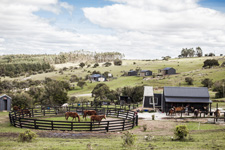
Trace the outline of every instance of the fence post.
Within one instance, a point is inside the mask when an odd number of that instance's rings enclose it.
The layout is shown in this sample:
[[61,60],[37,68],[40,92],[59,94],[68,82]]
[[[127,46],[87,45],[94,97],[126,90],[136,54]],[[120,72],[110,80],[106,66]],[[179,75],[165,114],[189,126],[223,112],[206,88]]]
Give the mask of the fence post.
[[45,109],[44,107],[43,115],[45,116]]
[[119,115],[119,109],[117,113],[117,119]]
[[135,116],[133,116],[133,121],[132,128],[134,128],[135,124]]
[[73,122],[71,122],[71,132],[73,129]]
[[201,114],[202,114],[200,111],[200,117],[201,119]]
[[224,113],[224,123],[225,121],[225,111]]
[[127,111],[126,120],[128,117],[129,111]]
[[107,121],[107,132],[109,132],[109,121]]
[[33,107],[32,110],[32,117],[34,117]]
[[22,128],[21,118],[19,118],[20,127]]
[[136,126],[138,126],[138,115],[136,115]]
[[122,131],[124,131],[125,123],[125,118],[123,121],[123,126]]
[[34,128],[37,129],[36,120],[35,118],[34,123]]
[[53,131],[54,130],[53,121],[51,121],[51,125]]
[[90,123],[90,131],[92,131],[92,120]]

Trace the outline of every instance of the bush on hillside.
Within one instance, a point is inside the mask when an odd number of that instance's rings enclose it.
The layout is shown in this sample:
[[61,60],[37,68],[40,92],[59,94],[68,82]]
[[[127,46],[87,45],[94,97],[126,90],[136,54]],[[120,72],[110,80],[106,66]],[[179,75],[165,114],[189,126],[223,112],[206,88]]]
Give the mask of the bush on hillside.
[[176,126],[174,133],[177,138],[180,139],[185,139],[183,138],[187,137],[188,133],[189,133],[188,129],[186,125],[180,125]]
[[118,59],[115,59],[114,61],[114,65],[119,66],[123,65],[122,64],[122,60]]
[[203,67],[207,67],[211,68],[213,66],[219,66],[218,60],[214,59],[208,59],[204,61],[204,63]]
[[206,78],[203,80],[202,79],[201,85],[202,83],[204,87],[206,87],[211,88],[213,84],[213,83],[212,79]]
[[186,77],[185,79],[185,83],[186,81],[188,85],[193,85],[193,79],[190,77]]

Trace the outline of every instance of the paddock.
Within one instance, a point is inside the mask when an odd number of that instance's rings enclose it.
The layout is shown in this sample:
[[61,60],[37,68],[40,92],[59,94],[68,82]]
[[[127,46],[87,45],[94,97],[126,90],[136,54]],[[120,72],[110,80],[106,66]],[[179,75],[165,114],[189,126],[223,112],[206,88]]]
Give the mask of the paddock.
[[[60,107],[54,108],[49,107],[43,111],[41,108],[38,108],[30,109],[31,113],[31,117],[27,115],[17,111],[13,111],[9,112],[9,116],[10,122],[14,127],[23,128],[35,129],[44,130],[50,130],[73,131],[96,131],[103,132],[122,131],[131,129],[136,126],[138,125],[138,115],[133,111],[120,109],[110,108],[94,108],[88,107],[90,108],[84,107],[86,108],[74,107],[68,107],[65,111],[65,109]],[[98,122],[84,121],[80,122],[70,121],[57,121],[53,120],[43,119],[40,117],[46,117],[63,116],[67,110],[68,109],[72,112],[78,112],[79,115],[82,115],[83,110],[96,110],[97,114],[104,114],[111,119],[104,120],[100,122],[100,125]]]

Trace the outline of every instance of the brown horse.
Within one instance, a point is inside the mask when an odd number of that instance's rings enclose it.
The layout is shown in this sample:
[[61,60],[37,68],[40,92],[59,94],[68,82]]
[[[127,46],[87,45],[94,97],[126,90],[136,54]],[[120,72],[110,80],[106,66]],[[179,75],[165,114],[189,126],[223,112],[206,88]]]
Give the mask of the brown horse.
[[183,106],[181,107],[175,107],[175,112],[180,112],[185,109],[184,108]]
[[91,122],[94,121],[92,122],[96,121],[99,122],[99,125],[103,118],[106,119],[106,115],[92,115],[91,118]]
[[13,110],[15,111],[20,115],[24,115],[24,113],[27,117],[29,114],[29,117],[31,117],[31,113],[29,109],[20,109],[20,107],[18,106],[13,106]]
[[220,110],[218,108],[214,113],[214,115],[216,118],[220,117]]
[[173,116],[171,115],[175,113],[175,109],[173,108],[172,107],[169,111],[169,115]]
[[89,115],[89,116],[93,115],[97,115],[97,112],[94,110],[84,110],[83,113],[83,119],[84,117],[86,121],[86,116]]
[[13,106],[13,111],[17,111],[21,109],[20,108],[19,106]]
[[73,117],[72,122],[74,119],[74,117],[76,122],[76,118],[77,116],[79,123],[80,121],[80,115],[79,117],[78,113],[74,112],[66,112],[65,114],[65,118],[67,121],[69,117]]

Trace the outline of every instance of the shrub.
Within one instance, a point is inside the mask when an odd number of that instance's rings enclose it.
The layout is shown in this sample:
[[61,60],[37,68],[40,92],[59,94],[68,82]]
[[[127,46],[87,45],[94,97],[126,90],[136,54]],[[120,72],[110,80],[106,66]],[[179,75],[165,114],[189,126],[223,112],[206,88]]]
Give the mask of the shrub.
[[123,144],[121,145],[126,146],[130,146],[134,145],[136,139],[135,135],[132,134],[134,133],[131,133],[128,131],[124,133],[122,137],[123,140]]
[[27,130],[23,133],[20,133],[18,139],[19,142],[30,142],[36,138],[37,137],[36,133],[33,132],[29,130]]
[[177,126],[176,127],[176,128],[174,132],[175,136],[179,139],[183,139],[187,136],[189,132],[187,126],[185,125],[179,125]]
[[108,67],[112,65],[112,63],[108,62],[107,62],[103,65],[106,67]]
[[204,63],[203,67],[207,67],[211,68],[213,66],[219,66],[218,60],[214,59],[208,59],[204,61]]
[[78,65],[82,68],[85,66],[85,63],[82,62]]
[[94,68],[98,67],[100,65],[97,63],[95,63],[93,67]]
[[115,59],[114,61],[114,65],[119,66],[123,65],[122,64],[122,60],[118,59]]
[[203,84],[204,88],[205,87],[211,88],[213,84],[212,79],[206,78],[200,83]]
[[193,79],[190,77],[186,77],[185,80],[185,82],[189,83],[187,84],[189,85],[193,85]]
[[144,124],[143,127],[143,128],[144,133],[147,129],[147,124]]
[[155,115],[152,115],[152,120],[155,120]]

